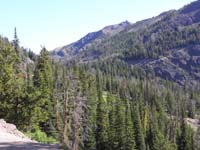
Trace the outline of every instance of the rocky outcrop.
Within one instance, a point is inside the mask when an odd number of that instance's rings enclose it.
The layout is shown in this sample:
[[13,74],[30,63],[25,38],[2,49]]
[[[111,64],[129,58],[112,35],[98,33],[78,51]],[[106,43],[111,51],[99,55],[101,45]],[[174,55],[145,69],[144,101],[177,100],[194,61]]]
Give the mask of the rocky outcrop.
[[185,118],[185,122],[195,131],[197,131],[197,130],[200,126],[200,120],[199,119]]
[[33,141],[18,130],[14,124],[7,123],[7,122],[2,119],[0,119],[0,150],[58,150],[60,149],[58,144],[45,144],[34,141]]
[[7,142],[35,142],[33,141],[22,133],[22,132],[19,131],[14,124],[10,124],[5,121],[2,119],[0,119],[0,143]]

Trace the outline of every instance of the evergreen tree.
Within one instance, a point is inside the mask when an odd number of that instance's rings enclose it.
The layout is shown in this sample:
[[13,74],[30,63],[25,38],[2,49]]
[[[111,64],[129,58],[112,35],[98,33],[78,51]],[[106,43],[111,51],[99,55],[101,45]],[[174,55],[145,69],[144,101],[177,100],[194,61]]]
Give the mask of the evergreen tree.
[[108,118],[109,122],[108,132],[109,146],[109,150],[112,150],[114,148],[115,144],[115,119],[116,119],[114,107],[115,107],[116,100],[114,96],[109,92],[108,91],[107,97],[107,101],[109,108]]
[[137,104],[136,103],[132,109],[134,110],[132,110],[133,112],[132,114],[134,115],[132,116],[133,118],[134,127],[135,135],[136,149],[141,150],[145,150],[145,144],[144,137],[142,129],[140,117],[139,113],[139,109]]
[[96,136],[96,144],[97,150],[103,150],[108,149],[108,133],[107,135],[108,127],[108,123],[107,108],[105,99],[103,97],[103,91],[102,80],[102,75],[98,70],[97,77],[97,99],[98,97],[97,106],[97,120],[96,125],[97,123]]
[[[87,109],[85,111],[86,120],[85,125],[86,126],[85,129],[86,135],[85,133],[85,138],[83,142],[84,142],[84,149],[87,150],[96,150],[96,140],[95,136],[96,130],[96,116],[97,98],[95,80],[93,76],[89,77],[88,90],[87,99],[86,103]],[[82,80],[84,80],[83,78]]]
[[[2,118],[4,118],[10,122],[16,124],[19,129],[23,128],[23,122],[24,118],[23,113],[22,111],[24,106],[23,102],[24,92],[24,77],[22,73],[21,63],[20,59],[15,50],[15,46],[14,48],[8,43],[1,39],[0,48],[1,48],[0,53],[0,66],[1,64],[0,71],[1,71],[0,84],[1,88],[0,88],[2,103]],[[16,49],[19,49],[18,43],[16,42]]]
[[131,111],[130,106],[131,108],[130,104],[126,98],[125,116],[125,149],[128,150],[135,150],[135,135],[134,130],[133,123],[131,115]]
[[18,56],[20,52],[19,49],[19,40],[17,35],[17,31],[16,26],[14,30],[14,35],[13,46],[15,51]]
[[26,99],[24,99],[25,95],[25,88],[26,68],[23,68],[23,64],[21,54],[21,50],[19,44],[19,40],[17,34],[16,28],[15,28],[13,44],[13,49],[15,50],[16,56],[15,65],[14,63],[15,71],[15,81],[13,86],[14,90],[13,92],[14,98],[13,104],[14,106],[14,118],[13,120],[18,127],[19,128],[21,129],[24,126],[23,123],[22,123],[25,118],[23,117],[25,117],[22,111],[24,106],[25,107],[26,107],[25,102]]
[[114,145],[113,149],[117,150],[120,149],[118,150],[122,149],[125,149],[125,145],[126,141],[125,143],[126,138],[124,137],[126,137],[125,132],[125,108],[123,107],[123,103],[122,103],[120,98],[117,98],[115,105],[114,111],[115,113],[115,120],[114,124],[115,134],[114,141]]
[[24,106],[22,112],[23,110],[24,121],[23,119],[24,130],[27,131],[31,129],[31,112],[34,107],[33,99],[34,95],[33,80],[32,81],[33,77],[33,66],[30,64],[26,64],[26,79],[24,85],[25,83],[24,90],[24,98],[23,102]]
[[34,100],[35,106],[32,111],[32,125],[34,126],[36,125],[37,126],[41,123],[47,124],[46,123],[50,116],[51,118],[52,112],[53,114],[52,97],[52,70],[49,55],[48,50],[47,52],[46,48],[43,48],[40,53],[40,55],[37,61],[34,73],[33,81],[34,85],[34,96],[35,94]]
[[165,150],[176,150],[176,145],[172,144],[166,139],[162,133],[156,130],[155,133],[154,137],[155,136],[153,140],[153,146],[152,150],[162,150],[160,149]]
[[188,126],[184,120],[184,118],[181,122],[180,129],[180,134],[178,136],[177,144],[178,146],[178,150],[193,150],[194,148],[193,137],[193,133],[192,129]]
[[5,43],[1,38],[0,49],[0,102],[0,107],[1,111],[0,112],[0,118],[4,118],[8,121],[12,121],[13,123],[13,115],[14,113],[12,109],[13,107],[14,96],[13,94],[14,88],[13,90],[16,75],[15,74],[14,66],[16,61],[16,54],[10,45]]

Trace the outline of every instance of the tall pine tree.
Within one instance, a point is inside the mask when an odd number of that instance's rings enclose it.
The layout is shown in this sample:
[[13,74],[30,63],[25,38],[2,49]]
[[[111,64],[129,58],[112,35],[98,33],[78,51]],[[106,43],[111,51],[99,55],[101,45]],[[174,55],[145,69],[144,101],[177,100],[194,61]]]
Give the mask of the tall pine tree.
[[35,103],[35,105],[32,111],[32,124],[33,126],[37,126],[41,124],[42,123],[43,125],[47,123],[52,115],[53,111],[52,92],[52,80],[53,82],[52,75],[52,70],[49,56],[49,52],[45,49],[47,48],[43,48],[40,53],[40,55],[37,60],[35,69],[34,74],[33,80],[34,86],[34,92],[35,96],[33,100],[33,103]]

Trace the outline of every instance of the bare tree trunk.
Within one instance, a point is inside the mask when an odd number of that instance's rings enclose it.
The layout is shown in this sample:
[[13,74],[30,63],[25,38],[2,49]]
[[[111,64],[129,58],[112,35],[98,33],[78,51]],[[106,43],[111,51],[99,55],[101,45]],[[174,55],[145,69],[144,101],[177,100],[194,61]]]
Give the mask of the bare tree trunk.
[[78,150],[78,142],[76,132],[77,134],[76,125],[77,124],[74,124],[73,135],[73,141],[72,146],[73,150]]
[[59,103],[58,105],[59,101],[58,103],[58,98],[56,98],[56,125],[55,123],[56,128],[58,131],[59,132],[60,132],[59,121],[59,109],[58,111]]
[[68,141],[67,128],[68,130],[67,126],[68,128],[67,124],[68,126],[67,117],[67,113],[68,109],[67,111],[68,105],[68,92],[65,88],[64,93],[64,115],[63,122],[64,120],[63,131],[63,144],[68,147],[69,142]]
[[77,140],[76,138],[73,142],[73,150],[78,150],[78,147]]
[[78,121],[77,123],[76,107],[77,109],[76,104],[76,100],[74,100],[73,103],[73,110],[74,108],[73,113],[73,117],[72,132],[73,137],[72,146],[73,150],[78,150],[77,141],[77,136],[76,133],[77,135],[77,130],[76,129]]
[[58,93],[57,89],[58,91],[57,84],[56,82],[55,93],[54,91],[54,96],[56,100],[56,109],[55,107],[56,111],[55,109],[56,113],[56,121],[55,126],[59,133],[60,133],[59,120],[59,102],[58,97]]

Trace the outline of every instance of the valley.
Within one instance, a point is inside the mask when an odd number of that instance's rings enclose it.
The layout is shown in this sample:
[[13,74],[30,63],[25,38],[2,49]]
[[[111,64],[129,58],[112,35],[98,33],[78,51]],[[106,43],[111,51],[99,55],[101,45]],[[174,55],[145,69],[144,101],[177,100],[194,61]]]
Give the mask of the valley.
[[200,68],[200,0],[196,0],[177,10],[171,10],[164,12],[157,16],[134,23],[127,21],[105,27],[95,32],[91,32],[74,42],[48,51],[45,46],[41,46],[40,54],[35,54],[32,50],[21,47],[17,29],[14,30],[14,38],[11,42],[7,37],[0,36],[0,120],[0,135],[0,149],[33,149],[37,150],[44,149],[83,150],[200,150],[200,144]]

